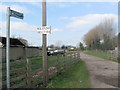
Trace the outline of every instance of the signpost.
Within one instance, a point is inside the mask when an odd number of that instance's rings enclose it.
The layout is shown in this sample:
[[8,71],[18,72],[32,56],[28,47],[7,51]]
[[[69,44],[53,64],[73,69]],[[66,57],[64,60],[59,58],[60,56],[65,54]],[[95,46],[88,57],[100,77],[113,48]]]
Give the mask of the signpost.
[[[118,22],[118,60],[120,63],[120,22]],[[118,3],[118,21],[120,21],[120,0]],[[120,85],[119,84],[119,86],[120,86]]]
[[43,34],[50,34],[51,32],[51,26],[43,26],[38,28],[37,27],[37,32]]
[[47,35],[45,34],[50,34],[51,32],[51,26],[46,26],[46,0],[42,0],[42,26],[38,28],[37,27],[37,32],[41,34],[42,34],[42,52],[43,66],[43,76],[44,80],[43,83],[45,87],[47,86],[48,78],[48,65],[47,52],[47,47],[46,49],[47,43]]
[[[47,47],[46,49],[47,43],[47,36],[46,38],[47,35],[46,34],[42,34],[42,49],[43,63],[43,73],[44,77],[43,75],[44,79],[44,83],[43,83],[45,87],[47,86],[48,78],[48,66],[47,53],[47,49],[46,51]],[[42,26],[46,26],[46,0],[42,0]]]
[[6,28],[7,26],[6,31],[6,39],[7,37],[6,44],[7,42],[6,49],[6,64],[7,72],[6,70],[7,78],[7,88],[10,88],[10,57],[9,59],[10,55],[10,17],[15,17],[20,19],[24,19],[22,18],[24,17],[22,13],[17,12],[10,9],[10,7],[8,7],[7,10],[7,21],[6,26],[7,24]]

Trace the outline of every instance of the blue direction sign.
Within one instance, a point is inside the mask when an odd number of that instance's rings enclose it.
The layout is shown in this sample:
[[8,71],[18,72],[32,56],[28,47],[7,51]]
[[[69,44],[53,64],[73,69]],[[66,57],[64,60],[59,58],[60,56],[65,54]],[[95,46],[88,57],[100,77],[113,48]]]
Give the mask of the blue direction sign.
[[23,13],[18,12],[13,10],[10,10],[10,16],[15,17],[21,19],[23,19],[24,18]]

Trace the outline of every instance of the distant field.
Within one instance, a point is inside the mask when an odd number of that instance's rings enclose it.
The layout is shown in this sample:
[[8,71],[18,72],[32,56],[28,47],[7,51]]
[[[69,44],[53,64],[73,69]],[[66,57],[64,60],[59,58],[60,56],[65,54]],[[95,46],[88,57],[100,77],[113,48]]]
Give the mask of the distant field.
[[70,69],[66,71],[61,73],[61,75],[53,77],[51,81],[49,82],[48,87],[49,88],[88,88],[90,84],[90,79],[87,72],[86,67],[86,66],[85,62],[81,61],[75,65],[72,65]]
[[[107,52],[103,52],[95,51],[84,51],[85,54],[96,56],[104,59],[108,59],[109,61],[108,56]],[[118,60],[117,60],[113,60],[111,61],[118,62]]]
[[68,51],[65,53],[69,54],[69,53],[80,52],[78,51]]

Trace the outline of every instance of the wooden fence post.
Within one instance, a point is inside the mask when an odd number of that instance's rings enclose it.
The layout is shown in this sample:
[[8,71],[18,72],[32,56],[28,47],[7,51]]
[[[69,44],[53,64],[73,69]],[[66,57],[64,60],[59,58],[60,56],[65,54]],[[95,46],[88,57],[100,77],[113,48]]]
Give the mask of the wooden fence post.
[[70,69],[71,59],[72,61],[71,57],[72,59],[72,55],[71,52],[68,60],[69,64],[68,62],[69,66]]
[[59,64],[59,55],[57,55],[57,75],[59,75],[60,71],[60,70],[59,67],[60,69]]
[[79,56],[78,55],[78,51],[76,54],[76,64],[78,62]]
[[76,58],[76,53],[73,53],[73,64],[75,64]]
[[25,48],[25,53],[26,59],[26,80],[27,88],[30,88],[31,87],[31,83],[30,72],[30,61],[27,57],[27,53],[26,52],[27,52],[27,48]]
[[27,59],[27,74],[26,72],[27,76],[27,87],[30,88],[31,87],[31,83],[30,72],[30,61],[27,57],[26,61]]
[[80,52],[77,52],[77,63],[80,59]]
[[75,65],[77,62],[77,57],[78,59],[77,53],[75,53]]
[[72,53],[71,56],[71,65],[75,64],[74,63],[74,53]]
[[70,68],[73,63],[73,53],[70,53],[70,55],[68,60],[69,64],[68,62],[69,65],[67,65],[69,70],[69,68]]
[[77,63],[78,59],[78,53],[75,53],[75,57],[76,59],[75,63]]
[[79,62],[80,60],[80,52],[77,53],[78,59]]
[[64,70],[66,70],[66,66],[67,54],[65,52],[64,61]]
[[80,62],[81,57],[80,52],[78,54],[79,60]]
[[65,55],[65,69],[67,70],[68,59],[68,55],[66,53]]

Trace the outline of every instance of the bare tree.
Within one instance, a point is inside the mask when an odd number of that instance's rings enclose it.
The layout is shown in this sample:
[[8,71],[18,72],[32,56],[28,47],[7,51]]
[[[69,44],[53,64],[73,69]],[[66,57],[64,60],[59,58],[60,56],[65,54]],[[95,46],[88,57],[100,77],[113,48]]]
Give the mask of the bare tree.
[[16,38],[16,34],[12,34],[11,38]]
[[29,46],[28,41],[26,40],[21,37],[17,38],[26,46]]
[[[110,18],[105,18],[101,23],[92,29],[86,34],[84,35],[84,39],[83,40],[87,46],[87,48],[94,49],[108,49],[106,50],[110,49],[113,49],[115,45],[114,45],[113,41],[114,43],[115,36],[115,32],[116,30],[114,26],[114,20]],[[101,40],[104,41],[102,45],[100,42]]]
[[55,42],[57,43],[55,45],[58,47],[60,47],[62,43],[63,42],[59,40]]

